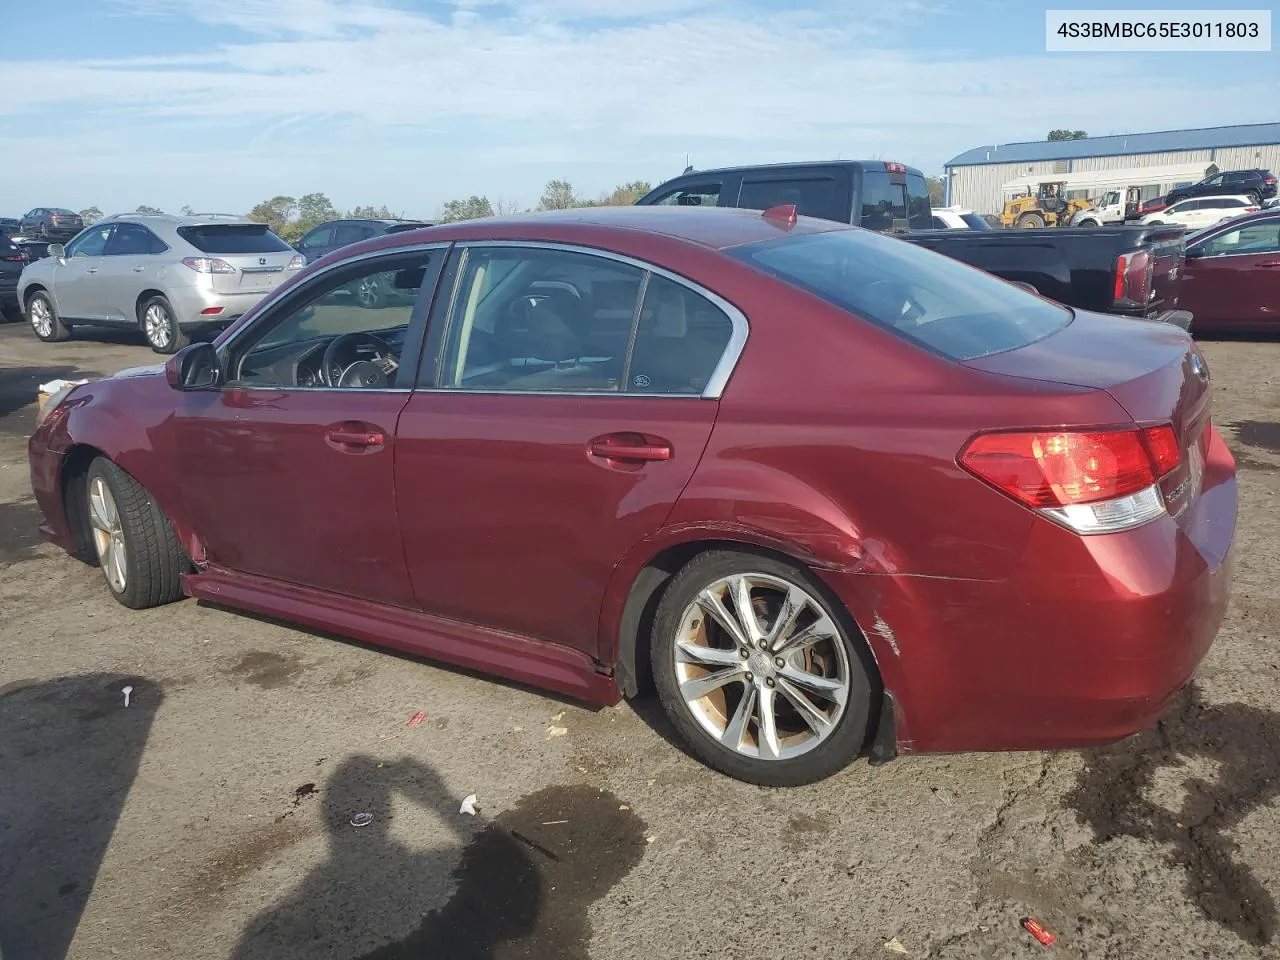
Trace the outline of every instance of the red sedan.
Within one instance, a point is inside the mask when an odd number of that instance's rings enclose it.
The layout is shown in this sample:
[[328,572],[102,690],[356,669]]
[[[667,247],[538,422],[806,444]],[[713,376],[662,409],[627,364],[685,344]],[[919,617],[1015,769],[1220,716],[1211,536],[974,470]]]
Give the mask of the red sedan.
[[1193,328],[1196,333],[1233,331],[1250,332],[1280,331],[1280,209],[1269,209],[1235,218],[1191,235],[1187,242],[1184,272],[1179,291],[1179,306],[1194,314]]
[[[1150,725],[1204,657],[1224,614],[1237,499],[1233,460],[1211,423],[1208,369],[1191,339],[1174,327],[1073,312],[974,269],[896,239],[778,209],[764,212],[650,206],[483,220],[393,235],[346,248],[310,266],[211,344],[191,344],[162,367],[126,371],[52,397],[29,447],[33,485],[51,539],[100,563],[111,594],[131,608],[199,597],[609,704],[654,685],[674,725],[708,765],[755,783],[794,785],[832,775],[865,750],[881,760],[900,752],[1038,748],[1106,742]],[[375,309],[357,291],[372,281],[389,293]]]

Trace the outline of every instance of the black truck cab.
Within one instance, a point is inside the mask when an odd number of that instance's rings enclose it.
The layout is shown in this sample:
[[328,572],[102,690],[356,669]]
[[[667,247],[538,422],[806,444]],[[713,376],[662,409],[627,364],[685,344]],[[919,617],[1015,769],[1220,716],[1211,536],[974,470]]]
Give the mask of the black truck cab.
[[926,182],[920,171],[892,161],[843,161],[791,163],[691,171],[658,186],[636,202],[640,205],[714,206],[764,210],[782,204],[796,205],[797,214],[848,223],[880,232],[904,232],[932,227],[932,215]]

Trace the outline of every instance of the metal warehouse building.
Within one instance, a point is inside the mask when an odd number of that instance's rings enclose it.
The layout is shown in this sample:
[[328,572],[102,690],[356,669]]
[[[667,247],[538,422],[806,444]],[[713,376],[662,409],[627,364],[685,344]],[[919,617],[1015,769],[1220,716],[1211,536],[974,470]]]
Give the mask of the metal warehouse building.
[[[1222,170],[1257,168],[1280,170],[1280,123],[1255,124],[1097,137],[1067,141],[1039,141],[977,147],[956,156],[945,165],[947,202],[989,214],[999,214],[1003,204],[1002,185],[1030,175],[1083,173],[1088,171],[1148,167],[1172,168],[1195,163],[1211,164]],[[1143,200],[1177,184],[1170,183],[1144,185]],[[1205,176],[1216,172],[1207,168]]]

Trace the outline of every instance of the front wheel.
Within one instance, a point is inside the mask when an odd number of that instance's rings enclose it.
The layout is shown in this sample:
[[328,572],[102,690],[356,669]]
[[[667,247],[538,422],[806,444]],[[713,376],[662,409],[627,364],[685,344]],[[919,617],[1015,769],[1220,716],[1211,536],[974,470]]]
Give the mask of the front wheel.
[[131,476],[108,459],[100,457],[90,465],[84,488],[86,492],[85,512],[95,553],[110,592],[123,606],[138,609],[169,603],[181,597],[180,575],[188,566],[170,522],[144,488]]
[[49,294],[43,291],[37,291],[28,298],[26,312],[33,331],[40,340],[47,342],[57,342],[67,340],[70,336],[70,330],[63,322],[57,311]]
[[168,300],[162,296],[155,296],[143,302],[139,310],[140,325],[147,340],[154,352],[162,354],[171,354],[187,344],[189,340],[180,328],[175,314]]
[[767,557],[736,551],[713,551],[697,557],[674,577],[657,608],[651,644],[652,671],[663,708],[693,753],[709,766],[736,778],[759,785],[794,786],[821,780],[846,767],[862,751],[872,710],[874,666],[843,611],[829,603],[820,584],[804,569]]

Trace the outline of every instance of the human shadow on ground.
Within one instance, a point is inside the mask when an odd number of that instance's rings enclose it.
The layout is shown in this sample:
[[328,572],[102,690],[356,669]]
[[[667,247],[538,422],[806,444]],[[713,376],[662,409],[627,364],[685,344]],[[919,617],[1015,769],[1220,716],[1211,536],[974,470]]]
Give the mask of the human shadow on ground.
[[[343,762],[322,788],[329,854],[300,884],[249,923],[233,956],[237,960],[332,957],[372,960],[491,960],[498,958],[585,958],[590,932],[586,909],[638,863],[645,847],[643,822],[613,795],[590,787],[550,787],[531,794],[491,820],[458,814],[459,798],[448,791],[432,767],[413,758],[380,763],[358,755]],[[393,834],[393,799],[397,796],[438,813],[451,838],[463,844],[461,856],[453,844],[425,851],[413,850]],[[358,813],[372,818],[365,827],[352,824]]]
[[[160,687],[147,679],[109,674],[90,674],[43,681],[19,682],[0,689],[0,950],[6,960],[61,960],[66,957],[136,773],[156,712],[163,699]],[[127,707],[121,690],[132,686]]]
[[[1087,765],[1067,802],[1093,830],[1099,844],[1123,835],[1170,846],[1169,862],[1186,870],[1186,896],[1207,917],[1254,945],[1270,944],[1277,934],[1277,902],[1245,863],[1238,859],[1238,847],[1229,834],[1251,814],[1280,797],[1280,714],[1237,703],[1205,705],[1194,685],[1182,694],[1156,729],[1086,754]],[[1159,770],[1182,767],[1191,758],[1218,762],[1217,776],[1211,780],[1188,776],[1181,808],[1173,812],[1151,799],[1150,791]]]

